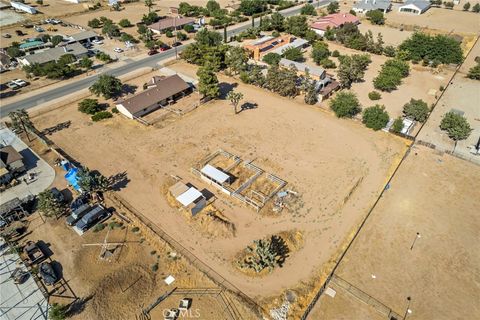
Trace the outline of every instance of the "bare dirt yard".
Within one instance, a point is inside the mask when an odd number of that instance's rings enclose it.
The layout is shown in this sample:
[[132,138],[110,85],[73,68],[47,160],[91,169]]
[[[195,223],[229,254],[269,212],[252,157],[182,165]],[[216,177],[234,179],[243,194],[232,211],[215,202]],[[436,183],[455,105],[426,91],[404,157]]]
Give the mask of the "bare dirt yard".
[[[480,188],[480,167],[458,158],[439,153],[423,146],[415,146],[403,163],[364,227],[341,263],[336,274],[402,316],[408,313],[408,319],[461,319],[476,318],[480,317],[478,280],[480,273],[480,255],[478,248],[480,220],[478,214],[480,203],[478,192]],[[346,297],[350,294],[339,289],[339,299],[324,296],[315,307],[310,319],[320,319],[327,315],[329,319],[348,319],[343,316],[348,308],[353,308],[352,314],[366,316],[355,316],[355,319],[375,319],[366,314],[372,307],[366,303]]]
[[[280,294],[284,290],[304,286],[336,253],[375,200],[389,175],[404,153],[406,142],[386,133],[367,130],[359,123],[349,120],[340,120],[316,107],[307,106],[294,100],[282,98],[255,87],[238,84],[236,89],[245,95],[244,102],[258,103],[258,107],[236,115],[226,100],[213,101],[162,127],[147,127],[118,115],[112,119],[93,124],[88,117],[78,112],[76,102],[35,117],[34,121],[39,130],[70,119],[71,127],[52,134],[51,139],[73,157],[88,167],[97,169],[107,176],[125,172],[130,182],[118,193],[138,210],[239,288],[252,297],[267,297]],[[273,217],[260,214],[221,194],[190,173],[190,168],[201,159],[220,148],[246,159],[287,181],[287,187],[295,190],[301,195],[302,203],[296,211]],[[236,237],[227,239],[208,239],[186,221],[184,216],[168,205],[162,187],[172,174],[201,188],[206,188],[218,198],[213,204],[236,226]],[[305,240],[304,247],[287,258],[285,265],[259,280],[241,274],[232,263],[236,254],[257,239],[293,229],[302,232]],[[193,66],[180,62],[168,67],[193,78],[196,70]],[[222,88],[230,88],[233,79],[221,76]],[[133,84],[140,86],[142,81]]]
[[480,81],[465,78],[470,68],[476,65],[475,58],[480,56],[480,42],[477,42],[456,75],[446,89],[443,95],[436,106],[424,128],[421,132],[419,138],[421,140],[435,145],[438,149],[452,151],[454,147],[454,143],[439,127],[441,121],[444,114],[454,109],[461,111],[466,118],[473,130],[467,139],[458,142],[455,152],[461,156],[480,163],[480,156],[475,156],[470,153],[469,147],[476,144],[480,138]]

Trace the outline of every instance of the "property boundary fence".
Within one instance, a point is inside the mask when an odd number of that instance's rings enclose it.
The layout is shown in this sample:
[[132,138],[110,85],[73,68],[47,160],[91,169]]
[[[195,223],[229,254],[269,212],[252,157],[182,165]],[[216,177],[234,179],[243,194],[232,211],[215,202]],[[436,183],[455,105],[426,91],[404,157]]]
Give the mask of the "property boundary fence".
[[[184,256],[190,263],[206,275],[206,276],[223,289],[236,295],[239,299],[248,304],[251,309],[260,317],[263,311],[262,307],[258,305],[255,301],[226,279],[201,260],[194,254],[173,238],[160,227],[151,221],[126,201],[117,194],[110,192],[107,196],[114,202],[117,207],[125,209],[132,214],[134,218],[148,230],[166,242],[180,254]],[[242,319],[241,315],[237,312],[238,319]]]

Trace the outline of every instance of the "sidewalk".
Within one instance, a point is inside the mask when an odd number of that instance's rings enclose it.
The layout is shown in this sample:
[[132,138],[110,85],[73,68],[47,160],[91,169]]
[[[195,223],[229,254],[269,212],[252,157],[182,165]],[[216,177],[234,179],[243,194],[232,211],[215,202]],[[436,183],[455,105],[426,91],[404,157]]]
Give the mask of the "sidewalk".
[[[28,172],[19,178],[21,182],[20,184],[5,191],[0,194],[0,204],[2,204],[17,197],[21,199],[29,195],[36,195],[48,188],[54,180],[55,176],[55,170],[46,162],[42,159],[9,129],[7,128],[0,127],[0,145],[12,145],[14,149],[18,151],[23,157],[25,166]],[[23,181],[23,177],[26,177],[28,173],[36,173],[36,180],[27,184]]]

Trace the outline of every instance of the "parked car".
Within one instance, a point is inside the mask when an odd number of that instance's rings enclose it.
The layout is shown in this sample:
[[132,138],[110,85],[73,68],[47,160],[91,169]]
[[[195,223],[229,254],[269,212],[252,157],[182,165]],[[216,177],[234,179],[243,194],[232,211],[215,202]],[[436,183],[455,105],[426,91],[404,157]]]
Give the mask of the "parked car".
[[74,199],[70,205],[70,208],[72,211],[75,210],[82,205],[89,202],[89,195],[88,193],[84,193]]
[[24,248],[24,252],[28,258],[29,259],[29,263],[32,264],[37,263],[45,259],[45,255],[38,246],[37,244],[32,241],[28,241],[25,247]]
[[61,191],[59,191],[56,187],[52,187],[54,188],[51,188],[51,192],[52,192],[56,200],[60,203],[66,202],[65,201],[65,197]]
[[55,284],[58,280],[58,277],[52,265],[48,262],[43,262],[39,267],[39,274],[41,278],[42,278],[46,285],[51,285]]
[[148,54],[149,56],[154,55],[159,53],[160,52],[155,49],[151,49],[153,50],[148,51]]
[[20,86],[14,82],[11,81],[6,84],[8,88],[12,89],[13,90],[21,89],[20,88]]
[[96,45],[102,45],[103,43],[103,41],[101,40],[92,40],[92,43]]
[[2,35],[2,37],[7,38],[11,38],[11,35],[8,33],[6,33]]
[[12,82],[16,84],[21,87],[27,86],[28,84],[29,83],[24,80],[20,79],[15,79],[10,82]]
[[111,214],[112,213],[110,213],[104,209],[104,207],[100,205],[95,205],[93,209],[83,216],[76,224],[74,228],[74,229],[77,233],[81,235],[84,233],[93,226],[98,223],[108,218]]
[[118,47],[113,50],[117,53],[122,53],[124,50],[120,48],[119,49]]
[[181,46],[182,44],[183,43],[178,41],[174,43],[173,42],[172,47],[174,47]]
[[25,33],[21,30],[15,30],[16,35],[21,36],[25,35]]
[[25,23],[27,24],[22,24],[22,27],[29,28],[33,28],[34,26],[34,25],[30,23]]
[[36,26],[34,27],[35,31],[40,32],[44,32],[44,29],[43,28],[39,26]]
[[88,203],[82,205],[76,209],[72,211],[71,215],[66,218],[66,222],[69,226],[73,226],[74,225],[87,213],[92,209]]
[[160,46],[160,51],[165,51],[171,49],[171,47],[167,45],[164,44]]

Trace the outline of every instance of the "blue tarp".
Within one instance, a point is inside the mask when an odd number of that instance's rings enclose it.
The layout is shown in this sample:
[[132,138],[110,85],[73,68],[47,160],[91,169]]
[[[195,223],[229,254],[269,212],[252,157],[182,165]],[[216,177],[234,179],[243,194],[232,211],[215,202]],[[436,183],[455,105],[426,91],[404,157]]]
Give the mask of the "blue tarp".
[[65,177],[69,184],[76,190],[81,192],[81,189],[79,185],[78,184],[78,178],[77,174],[78,172],[78,168],[71,168],[65,175]]

